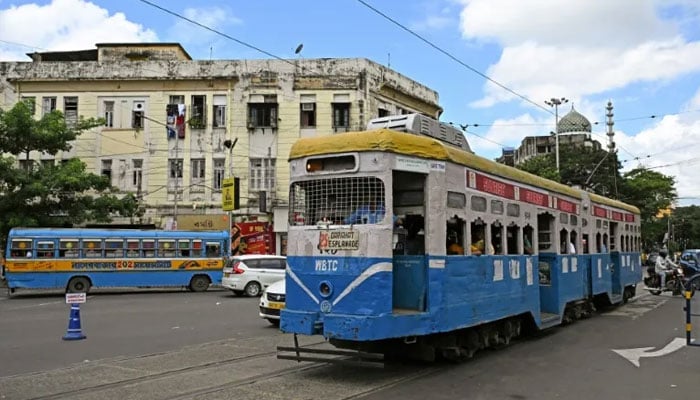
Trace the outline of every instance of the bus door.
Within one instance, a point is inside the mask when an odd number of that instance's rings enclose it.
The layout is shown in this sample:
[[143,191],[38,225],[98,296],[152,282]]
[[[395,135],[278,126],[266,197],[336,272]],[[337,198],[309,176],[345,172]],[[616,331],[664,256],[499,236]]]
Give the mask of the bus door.
[[426,310],[428,281],[428,264],[426,254],[425,205],[425,174],[400,171],[393,171],[393,214],[396,218],[394,225],[393,256],[393,311],[412,311],[421,312]]

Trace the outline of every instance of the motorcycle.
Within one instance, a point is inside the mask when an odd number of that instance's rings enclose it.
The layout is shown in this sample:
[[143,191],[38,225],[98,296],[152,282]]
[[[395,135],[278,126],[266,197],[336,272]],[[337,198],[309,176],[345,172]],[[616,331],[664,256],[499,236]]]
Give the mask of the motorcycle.
[[[654,295],[659,295],[663,292],[670,291],[674,295],[682,295],[685,289],[686,280],[684,276],[684,272],[682,267],[678,266],[670,269],[666,271],[665,287],[660,287],[660,278],[656,272],[654,267],[649,267],[647,270],[647,277],[644,278],[645,289]],[[691,298],[693,295],[695,290],[691,290]]]

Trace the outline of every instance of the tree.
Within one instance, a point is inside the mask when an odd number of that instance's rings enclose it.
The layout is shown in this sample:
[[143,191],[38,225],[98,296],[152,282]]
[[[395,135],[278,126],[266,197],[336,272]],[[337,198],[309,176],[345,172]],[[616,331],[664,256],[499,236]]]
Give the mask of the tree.
[[[0,157],[0,242],[4,242],[10,228],[17,226],[66,226],[87,221],[109,222],[114,215],[130,216],[138,213],[138,203],[133,195],[119,196],[106,177],[86,172],[86,164],[75,158],[56,164],[32,163],[28,157],[32,150],[52,155],[72,149],[70,143],[84,131],[104,124],[100,119],[81,119],[73,126],[68,126],[61,111],[54,111],[37,120],[33,118],[29,105],[19,101],[12,109],[6,111],[0,110],[0,154],[5,154]],[[15,157],[6,154],[23,155],[26,162],[18,167]]]
[[659,211],[669,208],[677,197],[674,178],[643,167],[638,167],[624,174],[624,183],[622,187],[620,200],[636,206],[640,209],[642,228],[642,236],[646,250],[651,249],[658,246],[663,240],[664,235],[667,231],[668,221],[664,218],[656,218]]

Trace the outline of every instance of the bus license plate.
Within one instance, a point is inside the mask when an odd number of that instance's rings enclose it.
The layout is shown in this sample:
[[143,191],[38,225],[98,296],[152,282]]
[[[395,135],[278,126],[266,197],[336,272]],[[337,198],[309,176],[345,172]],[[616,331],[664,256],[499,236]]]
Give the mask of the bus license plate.
[[272,309],[280,309],[284,308],[284,303],[276,303],[270,302],[268,305],[269,308]]

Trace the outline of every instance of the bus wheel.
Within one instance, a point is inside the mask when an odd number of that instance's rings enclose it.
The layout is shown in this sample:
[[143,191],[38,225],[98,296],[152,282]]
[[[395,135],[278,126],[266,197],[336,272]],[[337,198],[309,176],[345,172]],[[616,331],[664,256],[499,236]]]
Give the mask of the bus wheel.
[[209,287],[210,281],[208,277],[203,275],[197,275],[192,278],[189,285],[189,289],[193,292],[202,292],[206,291]]
[[246,285],[244,292],[245,291],[246,296],[253,297],[260,296],[261,292],[261,287],[259,283],[255,282],[251,282]]
[[85,277],[73,277],[69,282],[67,286],[67,293],[87,293],[91,286],[89,279]]

